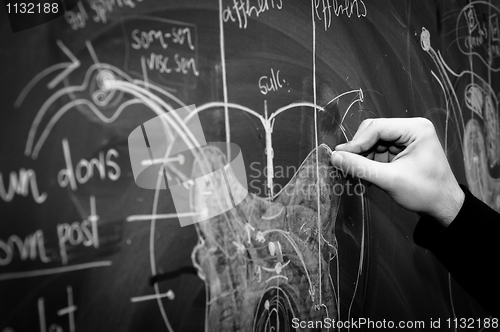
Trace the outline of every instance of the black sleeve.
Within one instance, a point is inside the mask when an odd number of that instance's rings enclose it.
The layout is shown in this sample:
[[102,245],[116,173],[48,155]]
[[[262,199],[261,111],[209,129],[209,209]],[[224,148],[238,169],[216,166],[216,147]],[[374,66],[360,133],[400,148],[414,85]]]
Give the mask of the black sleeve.
[[500,304],[499,271],[500,254],[499,250],[500,242],[500,215],[484,203],[471,194],[465,186],[461,186],[465,194],[464,204],[453,222],[447,227],[440,226],[437,221],[430,217],[426,216],[421,217],[414,232],[414,240],[416,244],[430,250],[445,267],[462,288],[474,298],[492,315],[496,317],[500,317]]

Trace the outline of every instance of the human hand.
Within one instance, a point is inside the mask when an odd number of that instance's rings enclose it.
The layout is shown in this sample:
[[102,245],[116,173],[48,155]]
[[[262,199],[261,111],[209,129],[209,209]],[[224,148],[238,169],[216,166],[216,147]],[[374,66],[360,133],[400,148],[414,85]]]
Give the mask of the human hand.
[[409,210],[429,215],[437,220],[445,227],[453,221],[462,206],[465,196],[453,174],[447,159],[437,136],[432,122],[424,118],[382,118],[378,119],[369,119],[362,122],[353,138],[350,142],[338,145],[331,157],[332,164],[347,174],[369,181],[388,193],[396,203]]

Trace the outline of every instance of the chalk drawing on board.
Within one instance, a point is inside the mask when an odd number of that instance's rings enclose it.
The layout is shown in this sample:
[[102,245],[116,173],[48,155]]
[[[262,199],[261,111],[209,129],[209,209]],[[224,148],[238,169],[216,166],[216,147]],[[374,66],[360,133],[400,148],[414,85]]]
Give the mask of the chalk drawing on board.
[[[490,82],[471,70],[464,70],[459,73],[455,72],[445,61],[440,52],[432,49],[430,32],[422,27],[421,38],[421,47],[429,54],[438,70],[438,74],[432,73],[440,86],[445,96],[447,116],[446,121],[446,130],[448,130],[448,122],[452,116],[457,127],[461,146],[464,155],[465,171],[467,182],[472,193],[496,210],[500,212],[500,179],[493,177],[490,172],[490,168],[497,166],[500,162],[500,142],[499,138],[500,126],[498,115],[498,99]],[[463,92],[455,90],[451,77],[458,79],[470,79]],[[466,124],[464,120],[464,111],[461,104],[465,104],[472,117]],[[478,56],[482,58],[479,53],[471,52],[468,56]],[[468,22],[469,30],[474,28],[476,24]],[[490,65],[486,65],[488,71],[497,71]],[[461,12],[473,9],[469,4]],[[447,133],[445,133],[445,149],[447,145]],[[461,18],[461,14],[458,18],[457,25]]]
[[[339,290],[334,288],[329,272],[329,262],[336,257],[338,251],[332,229],[339,206],[331,207],[331,198],[323,195],[331,195],[332,186],[342,180],[328,175],[328,147],[320,146],[316,151],[320,151],[320,188],[321,209],[326,209],[322,215],[329,220],[321,221],[322,229],[318,232],[314,222],[309,226],[308,222],[314,221],[312,207],[291,207],[287,204],[295,200],[302,200],[307,193],[288,194],[290,189],[307,188],[304,183],[316,184],[315,167],[316,152],[311,152],[291,184],[270,198],[259,198],[253,195],[251,200],[224,215],[208,222],[203,226],[196,226],[202,244],[216,246],[213,242],[208,243],[206,239],[218,231],[205,225],[215,226],[220,219],[227,221],[228,216],[237,216],[243,206],[260,206],[261,214],[238,217],[240,221],[229,227],[238,235],[229,242],[229,252],[236,250],[236,255],[246,255],[251,252],[257,262],[248,261],[246,265],[237,268],[248,271],[250,280],[245,281],[246,285],[254,282],[253,289],[246,290],[253,295],[252,303],[260,308],[260,318],[242,316],[236,324],[250,323],[260,327],[268,324],[261,318],[268,314],[279,319],[286,312],[289,317],[324,317],[325,313],[334,318],[338,313]],[[29,138],[27,151],[35,157],[39,154],[46,139],[60,118],[78,104],[84,104],[105,123],[112,123],[128,106],[142,102],[159,115],[174,109],[161,98],[169,94],[151,83],[132,79],[117,68],[104,63],[95,63],[89,68],[81,85],[65,87],[56,92],[38,113],[36,119],[41,119],[40,115],[50,114],[49,110],[54,100],[68,92],[87,89],[92,76],[103,91],[96,93],[102,103],[113,90],[124,92],[129,99],[121,104],[111,117],[105,117],[100,111],[94,100],[76,99],[55,111],[43,129],[39,128],[39,122],[34,121],[32,127],[33,133]],[[193,261],[206,281],[209,294],[207,322],[221,324],[214,317],[221,313],[218,298],[224,295],[211,288],[214,280],[205,278],[212,267],[199,262],[214,263],[213,261],[201,259],[199,245],[193,250]],[[190,115],[181,121],[170,119],[166,136],[178,134],[191,145],[195,144],[186,123],[197,113],[223,107],[223,103],[215,102],[197,107]],[[255,111],[241,105],[228,103],[227,107],[254,115],[259,119],[264,127],[272,128],[279,114],[296,107],[322,108],[307,102],[296,102],[278,109],[266,118]],[[153,211],[150,216],[132,216],[129,220],[147,220],[151,222],[150,233],[150,251],[152,276],[157,274],[154,254],[154,236],[157,217],[176,218],[178,215],[162,216],[157,214],[158,193],[156,189]],[[133,302],[156,299],[168,328],[172,329],[161,300],[175,298],[169,293],[162,293],[156,284],[156,294],[134,297]],[[286,294],[295,294],[288,311],[275,315],[272,306],[281,306]],[[219,153],[214,150],[205,152],[210,163],[204,167],[211,167],[221,162]],[[323,258],[322,271],[318,269],[317,260],[306,259],[307,254]],[[317,277],[322,274],[322,302],[318,305],[319,287]],[[263,259],[260,247],[266,247],[268,252]],[[294,282],[303,278],[308,281],[299,285]],[[268,147],[272,149],[272,137],[269,137]],[[293,222],[293,226],[283,223],[285,219]],[[165,173],[170,171],[169,164],[165,163]],[[317,306],[326,306],[328,310],[318,310]],[[202,166],[201,162],[193,172],[198,172]],[[240,284],[238,289],[246,289],[244,284]],[[314,198],[317,192],[311,187],[306,190],[314,191]],[[289,213],[299,214],[290,219]],[[311,241],[316,241],[316,245],[309,247]],[[169,177],[179,175],[171,171]],[[296,302],[300,298],[310,302]],[[269,228],[272,221],[276,228]],[[301,224],[297,222],[308,216]],[[242,224],[240,220],[251,220]],[[249,240],[253,247],[248,247]]]
[[[303,320],[318,320],[339,317],[339,283],[332,280],[330,272],[331,262],[337,259],[340,251],[335,235],[335,226],[342,209],[342,196],[334,190],[343,188],[343,178],[329,165],[329,147],[321,145],[309,154],[293,178],[272,201],[250,194],[240,205],[224,214],[195,225],[200,241],[193,251],[193,262],[207,286],[207,330],[232,331],[236,329],[257,331],[284,330],[291,327],[291,319],[296,318]],[[223,155],[212,150],[209,158],[214,169],[225,163]],[[317,229],[317,192],[320,196],[321,229]],[[213,199],[194,192],[196,202]],[[363,262],[363,249],[360,255],[358,278],[361,273]],[[364,250],[364,225],[361,245]],[[320,288],[323,293],[321,303],[319,295]],[[323,262],[318,263],[318,255]],[[317,168],[320,176],[316,178]],[[316,156],[320,164],[316,165]],[[201,172],[195,168],[194,173]],[[212,205],[205,201],[206,206]]]
[[[82,105],[88,106],[84,110],[106,124],[116,121],[127,108],[135,104],[143,104],[158,115],[164,115],[168,125],[165,133],[172,138],[172,133],[176,131],[191,149],[197,145],[196,139],[191,134],[183,122],[176,119],[173,111],[170,115],[164,113],[174,110],[171,104],[164,102],[158,95],[169,100],[173,104],[184,105],[181,101],[167,91],[160,89],[146,81],[133,79],[117,67],[99,62],[91,45],[88,41],[86,44],[94,62],[87,70],[81,84],[62,87],[55,91],[42,105],[36,114],[31,126],[26,143],[25,154],[35,159],[39,156],[48,137],[61,118],[76,107]],[[150,252],[151,274],[156,275],[156,263],[154,255],[155,211],[152,212],[153,216],[148,218],[151,223],[150,231],[151,235]],[[166,296],[162,296],[156,283],[153,286],[157,295],[153,296],[158,300],[160,311],[168,329],[172,330],[166,313],[160,299],[164,297],[170,299],[175,298],[168,291]],[[58,101],[72,93],[88,91],[91,98],[76,98],[58,108],[54,107]],[[128,100],[121,102],[111,116],[106,116],[101,109],[120,100],[124,95],[131,96]],[[56,70],[54,70],[43,72],[30,82],[19,99],[19,104],[32,87],[33,83]],[[170,170],[169,176],[179,175],[174,168],[165,163],[164,174]],[[54,84],[47,88],[52,89],[58,84]],[[66,71],[65,76],[69,75],[70,71]],[[174,139],[168,140],[173,143]]]
[[53,89],[57,85],[69,75],[77,68],[79,67],[81,63],[61,41],[57,39],[57,44],[62,51],[67,55],[71,62],[66,62],[53,65],[47,68],[36,75],[22,90],[15,102],[14,107],[18,108],[23,102],[27,95],[30,91],[40,80],[54,72],[61,69],[65,69],[47,84],[47,89]]
[[[248,248],[248,244],[256,241],[261,243],[261,248],[266,242],[271,254],[273,255],[284,248],[280,241],[268,242],[265,235],[268,233],[276,233],[285,237],[281,241],[290,240],[289,231],[283,230],[285,226],[281,225],[278,229],[271,231],[267,228],[259,232],[259,225],[240,221],[259,217],[251,216],[253,215],[240,217],[237,221],[231,221],[236,225],[230,226],[222,231],[215,226],[218,220],[223,220],[223,224],[229,223],[243,206],[247,204],[252,211],[254,205],[258,205],[267,204],[272,206],[277,205],[281,205],[281,211],[276,211],[270,216],[262,215],[259,220],[266,222],[276,218],[284,218],[279,216],[287,209],[278,202],[288,196],[295,197],[297,195],[287,195],[287,192],[294,186],[291,184],[272,197],[264,198],[252,196],[253,203],[247,203],[246,200],[235,208],[221,216],[213,218],[201,224],[194,224],[199,235],[200,243],[193,251],[193,264],[198,269],[200,277],[206,282],[207,292],[209,299],[207,303],[207,323],[210,330],[223,328],[225,318],[220,316],[221,310],[227,313],[228,308],[222,310],[220,306],[225,306],[218,299],[222,297],[225,298],[228,292],[239,293],[246,291],[253,293],[254,303],[264,295],[266,291],[265,285],[273,280],[278,283],[284,284],[288,280],[289,276],[281,274],[291,262],[279,261],[273,266],[268,266],[256,265],[245,258],[246,265],[236,268],[247,272],[256,274],[259,285],[255,285],[260,292],[247,290],[248,280],[239,279],[233,280],[227,280],[226,278],[222,281],[212,273],[221,269],[212,264],[217,264],[218,260],[214,261],[206,258],[207,257],[200,258],[200,252],[209,253],[211,257],[217,248],[221,250],[221,255],[226,255],[218,259],[236,259],[241,255],[246,256],[249,252],[253,252],[256,248]],[[326,313],[331,312],[336,313],[335,308],[339,307],[338,299],[331,295],[339,292],[339,290],[331,292],[333,285],[329,273],[329,262],[337,256],[337,249],[333,243],[335,242],[331,229],[328,233],[321,230],[314,235],[314,237],[321,235],[320,240],[316,240],[319,248],[328,247],[334,250],[330,257],[323,265],[325,269],[320,272],[325,276],[324,281],[328,286],[322,287],[324,292],[323,296],[334,302],[317,304],[318,296],[319,284],[313,282],[314,277],[311,277],[310,268],[305,269],[306,273],[298,271],[309,279],[306,296],[310,299],[312,308],[307,308],[316,312],[316,316],[322,316],[321,312]],[[205,158],[193,170],[193,175],[188,176],[195,179],[198,173],[201,174],[200,168],[205,167],[210,168],[204,172],[209,172],[219,168],[227,162],[224,158],[225,154],[213,146],[203,147]],[[310,103],[302,103],[293,103],[277,110],[269,116],[262,116],[255,111],[241,105],[229,103],[226,106],[234,111],[242,111],[257,117],[265,128],[272,128],[277,115],[289,109],[301,106],[315,107]],[[193,187],[191,192],[191,196],[194,205],[201,204],[205,207],[216,208],[219,198],[218,194],[207,197],[201,194],[204,190]],[[153,210],[151,215],[143,215],[131,216],[128,220],[152,220],[156,221],[157,218],[175,218],[175,214],[168,215],[159,215],[156,213],[159,193],[159,184],[156,190]],[[199,106],[195,109],[186,117],[182,120],[186,123],[200,112],[221,108],[224,103],[214,102]],[[235,326],[241,326],[241,324],[257,324],[250,317],[248,312],[239,310],[237,307],[232,307],[229,312],[241,312],[245,314],[231,322],[232,326],[230,330]],[[312,184],[316,182],[315,178],[312,174],[315,167],[310,165],[311,159],[315,159],[315,153],[311,153],[305,164],[308,164],[307,171],[300,171],[295,177],[300,178],[307,177]],[[207,237],[212,237],[218,239],[228,233],[232,238],[223,241],[229,248],[221,248],[218,243],[213,243],[207,244]],[[326,145],[317,150],[322,152],[322,169],[328,165],[329,154]],[[298,226],[301,232],[311,234],[311,230],[318,227],[311,226],[310,228],[305,222]],[[297,254],[298,246],[292,240],[292,244],[288,244],[285,248],[289,246],[295,250],[294,256],[302,257],[302,249]],[[305,312],[302,305],[299,305],[302,311],[289,311],[285,316],[293,314],[303,317]],[[284,300],[283,289],[275,285],[273,289],[276,294],[280,294]],[[222,292],[218,287],[232,286],[237,287],[230,291]],[[238,183],[231,174],[228,174],[229,183],[233,183],[236,188]],[[363,243],[361,252],[359,276],[363,262],[362,253],[364,249]],[[215,193],[219,192],[218,188],[208,188],[208,191]],[[272,146],[272,141],[271,136],[269,136],[267,149]],[[163,296],[158,293],[158,297],[151,296],[148,298],[159,300]],[[323,215],[335,221],[335,217],[327,213]],[[269,274],[264,281],[262,275],[263,271]],[[316,196],[316,190],[310,186],[306,189],[314,192]],[[327,255],[321,251],[316,254],[320,257]],[[211,278],[206,279],[207,271],[213,271],[210,274]],[[323,304],[329,310],[318,310]],[[151,243],[154,243],[154,232],[152,231]],[[318,277],[319,271],[317,267],[313,269]],[[161,176],[158,174],[158,184],[162,181]],[[334,177],[326,175],[322,175],[330,180]],[[120,86],[116,81],[114,85],[110,83],[110,86]],[[271,301],[263,300],[264,306]],[[327,187],[331,195],[332,186]],[[207,245],[212,246],[210,250],[205,247]],[[320,209],[324,203],[322,198]],[[218,286],[213,290],[214,284]],[[269,172],[266,176],[270,178]],[[330,198],[324,200],[329,202]],[[283,286],[293,288],[294,286]],[[289,275],[294,274],[293,270]],[[364,234],[362,241],[364,244]],[[199,248],[203,246],[203,251]],[[150,253],[153,255],[152,248]],[[305,246],[304,242],[301,247]],[[203,165],[207,160],[207,164]],[[195,206],[195,210],[199,210]],[[292,238],[296,235],[292,234]],[[298,306],[295,302],[294,306]],[[296,316],[288,316],[292,318]],[[329,240],[325,239],[326,236]]]
[[[239,230],[239,235],[232,239],[224,242],[229,245],[230,249],[222,250],[226,253],[236,249],[236,254],[243,255],[249,250],[242,234],[246,234],[247,239],[251,239],[252,234],[257,237],[259,241],[266,242],[264,235],[266,233],[259,232],[255,226],[250,223],[246,222],[243,227],[240,221],[237,225],[241,226]],[[228,103],[228,107],[235,111],[242,111],[257,117],[261,122],[264,127],[268,126],[272,128],[277,116],[286,110],[301,106],[314,107],[309,103],[293,103],[277,110],[269,116],[262,116],[255,111],[238,104]],[[200,241],[201,245],[206,244],[206,233],[208,232],[217,238],[221,235],[220,230],[215,230],[207,229],[215,225],[217,220],[223,219],[226,223],[239,209],[240,205],[222,216],[208,220],[205,224],[210,226],[203,226],[196,224],[195,225],[200,237]],[[199,250],[198,245],[193,252],[193,264],[197,267],[200,272],[200,276],[204,279],[207,284],[207,294],[211,294],[210,299],[218,298],[222,295],[212,290],[210,285],[214,283],[221,284],[220,280],[216,279],[205,279],[206,269],[210,270],[216,268],[212,266],[208,267],[201,266],[200,262],[210,263],[208,260],[198,258]],[[211,146],[205,149],[205,154],[209,160],[208,167],[215,169],[226,162],[223,158],[224,154],[215,148]],[[207,304],[208,308],[212,310],[207,317],[207,323],[213,328],[221,328],[218,324],[222,324],[219,317],[215,319],[213,315],[217,316],[221,309],[217,305],[218,302],[209,300]],[[199,195],[202,191],[193,187],[192,194],[193,204],[202,204],[203,206],[214,207],[217,203],[218,196],[210,197],[213,201],[209,202],[205,202],[208,198]],[[252,265],[239,268],[248,271],[257,271],[256,273],[260,275],[263,271],[282,271],[285,267],[286,262],[279,262],[274,266],[260,266],[256,267]],[[220,109],[224,104],[220,102],[214,102],[199,106],[191,112],[184,120],[186,123],[200,112],[212,109]],[[161,218],[175,218],[175,214],[168,215],[160,215],[156,214],[156,206],[150,215],[143,215],[131,216],[128,220],[147,220]],[[284,187],[281,192],[271,197],[265,198],[259,198],[252,195],[252,199],[258,202],[271,202],[269,204],[276,204],[275,201],[278,200],[286,194],[290,187]],[[331,247],[335,247],[327,241],[333,241],[330,233],[325,233],[321,232],[321,238],[318,242],[318,248],[324,246],[326,242]],[[322,146],[320,150],[323,152],[323,162],[322,167],[327,166],[328,155],[326,146]],[[314,295],[317,294],[319,287],[316,285],[312,286],[308,288],[310,298],[314,299]],[[314,167],[309,165],[307,172],[303,172],[295,177],[302,177],[306,175],[310,177]],[[267,245],[273,249],[269,249],[274,252],[283,246],[279,242],[274,243]],[[302,232],[309,232],[315,227],[307,227],[306,222],[299,226]],[[279,274],[269,276],[270,280],[279,279],[285,279],[289,277]],[[262,216],[261,221],[272,219],[279,216],[280,212],[276,216],[270,217]],[[331,282],[329,274],[323,271],[328,278],[324,278],[325,282]],[[335,306],[328,306],[329,311],[338,306],[338,297]],[[239,285],[238,292],[241,292],[246,287],[243,285]],[[271,136],[268,140],[268,147],[272,147],[272,141]],[[217,188],[209,188],[209,192],[218,192]],[[233,228],[236,226],[228,226],[233,231],[232,234],[237,233]],[[194,175],[189,176],[195,178],[198,171],[195,169]],[[242,324],[241,320],[232,322],[235,324]],[[312,154],[308,159],[314,159],[316,155]],[[361,253],[360,266],[360,270],[363,262]],[[234,285],[236,281],[232,279],[230,285]],[[281,294],[282,290],[277,288],[276,292]],[[234,179],[228,174],[229,182]],[[158,196],[158,189],[155,193],[155,198]],[[218,231],[217,236],[212,234],[216,231]],[[275,232],[282,234],[287,233],[282,233],[279,230]],[[329,264],[324,264],[326,270]],[[233,254],[228,258],[235,258]],[[197,168],[198,170],[202,166],[198,165]],[[267,176],[269,180],[270,175],[268,172]],[[155,207],[158,201],[155,199]],[[325,237],[331,239],[326,241]],[[262,279],[260,276],[260,281],[265,282]],[[234,307],[232,310],[238,311]],[[237,184],[234,180],[231,182]],[[330,287],[324,289],[330,290]],[[248,324],[248,318],[245,318]],[[319,232],[314,235],[318,236]],[[207,252],[212,252],[212,249]],[[159,183],[161,181],[159,176]],[[364,244],[364,237],[362,241]],[[312,183],[316,182],[311,180]],[[361,272],[359,271],[358,277]],[[332,257],[336,257],[334,254]]]
[[[341,189],[346,180],[337,174],[330,174],[328,147],[319,144],[316,131],[315,148],[306,158],[289,184],[277,193],[272,192],[268,198],[252,196],[235,208],[201,225],[195,225],[200,241],[193,250],[192,261],[207,287],[207,307],[206,326],[208,330],[232,330],[236,326],[245,326],[259,330],[268,330],[290,323],[291,318],[340,318],[340,288],[339,275],[331,272],[332,265],[338,268],[341,250],[338,246],[334,230],[342,210],[342,195],[335,195],[333,188]],[[186,124],[196,113],[222,109],[250,114],[259,119],[266,132],[266,147],[264,152],[269,171],[266,175],[267,186],[273,188],[273,126],[283,112],[299,107],[316,114],[324,109],[314,102],[294,102],[269,112],[264,105],[264,115],[245,106],[229,102],[227,97],[221,102],[211,102],[198,107],[185,119],[175,118],[173,110],[186,104],[171,93],[150,81],[142,63],[144,79],[135,79],[115,66],[100,62],[90,42],[85,42],[93,61],[80,84],[60,87],[59,83],[81,64],[62,44],[58,44],[73,62],[44,71],[33,79],[18,100],[22,101],[36,82],[59,69],[64,69],[47,88],[54,91],[39,109],[31,126],[26,145],[25,154],[35,159],[43,152],[44,145],[60,119],[76,107],[85,105],[84,110],[106,124],[114,123],[131,105],[142,104],[157,115],[172,113],[165,128],[165,135],[170,138],[177,136],[193,148],[198,145]],[[150,240],[149,244],[151,275],[157,275],[155,252],[155,227],[157,220],[178,218],[176,214],[158,215],[159,186],[156,187],[151,215],[129,216],[128,221],[150,221]],[[161,292],[158,284],[154,283],[155,294],[137,295],[130,300],[134,303],[155,299],[168,330],[173,331],[163,300],[175,301],[176,297],[173,291]],[[224,162],[224,154],[212,147],[200,150],[199,162],[193,170],[195,175],[203,168],[212,168]],[[348,307],[350,311],[364,263],[365,237],[365,215],[362,207],[360,247],[357,279],[352,281],[356,286]],[[343,120],[354,104],[363,101],[363,90],[356,89],[339,94],[333,101],[351,92],[356,95],[343,116],[340,127],[347,140]],[[90,92],[91,98],[75,98],[61,107],[56,105],[62,98],[83,91]],[[161,176],[182,177],[171,163],[162,163]],[[231,276],[212,273],[220,270],[220,261],[214,261],[214,257],[229,261]],[[193,204],[199,204],[208,198],[197,196],[198,191],[192,190]],[[114,103],[117,110],[107,117],[101,110]],[[205,249],[220,251],[210,259],[204,259]],[[226,291],[216,285],[222,280],[229,282]],[[241,297],[244,292],[250,296],[243,308]],[[241,315],[228,319],[228,310]],[[365,197],[361,195],[359,199],[363,207]],[[246,309],[246,305],[252,305],[253,310]],[[208,202],[206,206],[213,206],[214,202]],[[230,233],[221,233],[226,228]]]

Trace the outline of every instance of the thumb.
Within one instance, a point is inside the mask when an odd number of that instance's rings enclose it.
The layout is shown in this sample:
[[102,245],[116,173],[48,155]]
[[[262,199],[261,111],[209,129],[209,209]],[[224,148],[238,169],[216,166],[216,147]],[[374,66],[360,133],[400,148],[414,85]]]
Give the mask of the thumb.
[[360,179],[366,180],[381,188],[384,188],[384,184],[387,184],[389,179],[391,179],[390,164],[374,161],[358,154],[344,151],[334,151],[331,156],[331,162],[333,166],[339,169],[344,173]]

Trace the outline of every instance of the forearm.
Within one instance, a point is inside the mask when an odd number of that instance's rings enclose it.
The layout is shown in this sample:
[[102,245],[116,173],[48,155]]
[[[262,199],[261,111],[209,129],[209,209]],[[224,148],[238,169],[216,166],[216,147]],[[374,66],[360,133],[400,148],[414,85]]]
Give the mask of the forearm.
[[414,239],[417,244],[430,250],[446,268],[457,282],[489,312],[496,317],[500,315],[500,303],[498,299],[500,292],[498,280],[498,262],[500,227],[500,215],[475,197],[470,192],[466,187],[462,187],[465,194],[465,199],[461,209],[454,220],[446,228],[432,217],[422,216],[414,232]]

